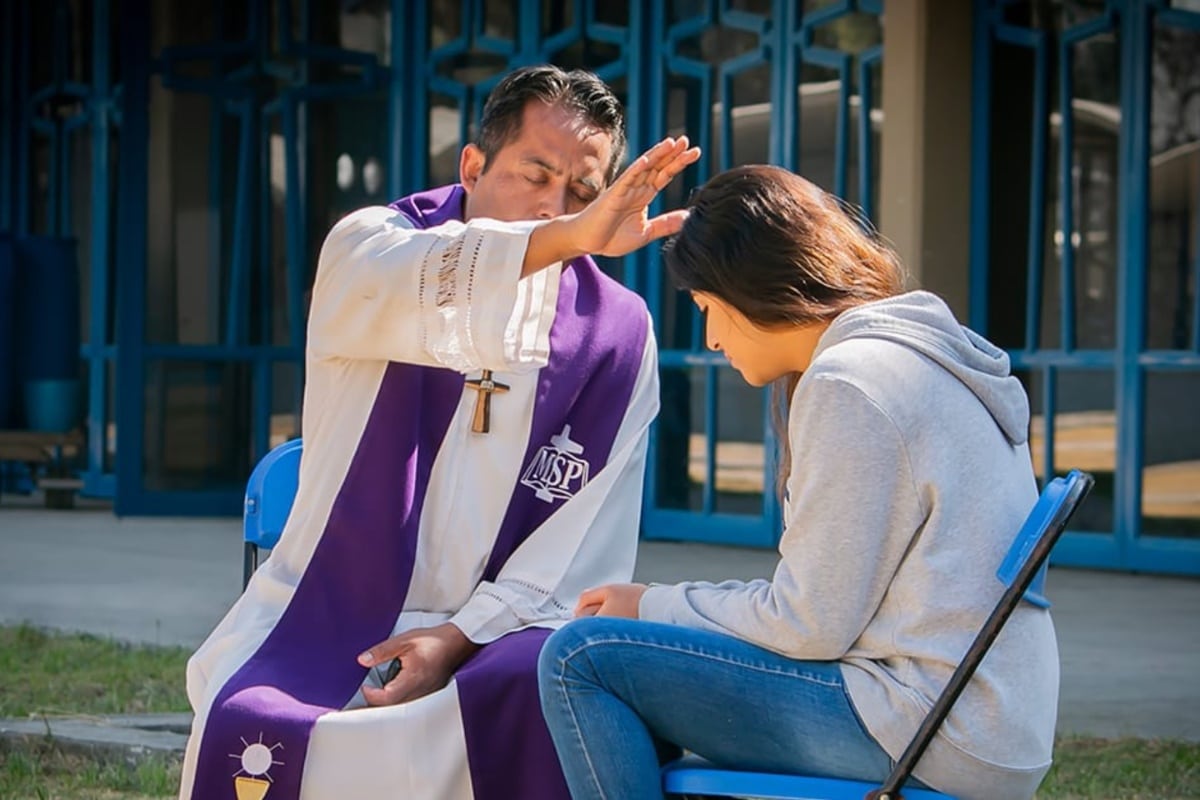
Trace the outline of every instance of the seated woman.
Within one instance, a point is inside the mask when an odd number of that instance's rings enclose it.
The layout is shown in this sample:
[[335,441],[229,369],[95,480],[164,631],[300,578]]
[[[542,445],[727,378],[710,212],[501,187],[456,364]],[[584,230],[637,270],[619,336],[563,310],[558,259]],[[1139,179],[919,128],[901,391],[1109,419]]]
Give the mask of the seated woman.
[[[1030,417],[1027,397],[1004,352],[958,323],[944,302],[926,291],[903,292],[902,270],[895,255],[833,196],[784,169],[750,165],[719,174],[695,193],[684,228],[664,248],[666,267],[706,317],[706,339],[752,386],[780,382],[790,397],[780,464],[786,487],[780,561],[771,580],[601,586],[583,594],[574,621],[549,638],[539,663],[541,701],[574,798],[660,798],[659,755],[682,747],[725,767],[883,781],[1004,589],[993,574],[1038,494],[1027,442]],[[1010,620],[914,772],[923,784],[965,798],[1030,798],[1050,765],[1057,706],[1058,656],[1050,614],[1023,604]]]

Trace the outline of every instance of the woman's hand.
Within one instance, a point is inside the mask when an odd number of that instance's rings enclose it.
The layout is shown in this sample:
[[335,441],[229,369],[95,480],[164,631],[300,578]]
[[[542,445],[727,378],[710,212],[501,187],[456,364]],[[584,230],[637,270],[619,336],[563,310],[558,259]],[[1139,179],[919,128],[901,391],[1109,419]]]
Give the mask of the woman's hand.
[[575,617],[594,616],[611,616],[635,619],[639,617],[639,602],[648,587],[644,584],[627,583],[625,584],[612,584],[587,590],[581,594],[575,612]]
[[679,209],[649,219],[648,208],[659,192],[685,168],[699,159],[700,149],[689,145],[687,137],[666,138],[640,156],[606,189],[582,211],[550,220],[534,229],[530,237],[522,269],[523,277],[552,264],[588,254],[616,257],[625,255],[655,240],[678,232],[687,216],[687,209]]

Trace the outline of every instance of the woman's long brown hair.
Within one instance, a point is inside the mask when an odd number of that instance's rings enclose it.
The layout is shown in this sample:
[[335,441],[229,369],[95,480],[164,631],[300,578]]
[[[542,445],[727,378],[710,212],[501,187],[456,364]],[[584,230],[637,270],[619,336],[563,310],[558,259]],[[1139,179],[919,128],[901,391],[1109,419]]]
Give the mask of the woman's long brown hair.
[[[663,251],[666,266],[679,289],[706,293],[727,303],[760,328],[769,329],[829,322],[849,308],[902,293],[906,277],[898,258],[857,210],[792,172],[769,165],[749,165],[720,173],[697,190],[689,201],[690,213],[680,232],[665,244]],[[800,373],[780,377],[773,387],[773,420],[780,445],[777,490],[782,498],[792,459],[785,420]]]

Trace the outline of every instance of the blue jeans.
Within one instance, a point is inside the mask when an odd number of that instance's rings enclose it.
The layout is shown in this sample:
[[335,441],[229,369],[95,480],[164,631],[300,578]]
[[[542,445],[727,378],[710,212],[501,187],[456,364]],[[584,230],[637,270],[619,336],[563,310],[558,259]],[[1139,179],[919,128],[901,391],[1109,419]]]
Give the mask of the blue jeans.
[[894,761],[865,731],[846,692],[838,663],[793,660],[729,636],[670,625],[627,619],[598,617],[575,620],[551,636],[539,656],[539,676],[542,707],[574,800],[662,798],[659,764],[683,748],[723,766],[762,771],[789,772],[883,781]]

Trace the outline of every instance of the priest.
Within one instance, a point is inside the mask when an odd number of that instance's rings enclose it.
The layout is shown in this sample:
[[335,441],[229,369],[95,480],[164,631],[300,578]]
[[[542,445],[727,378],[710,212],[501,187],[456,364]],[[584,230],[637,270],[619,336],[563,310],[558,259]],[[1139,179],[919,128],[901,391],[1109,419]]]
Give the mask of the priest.
[[683,139],[664,139],[615,177],[624,158],[623,115],[610,90],[592,74],[543,66],[516,70],[497,86],[486,103],[477,140],[461,152],[459,184],[409,196],[388,207],[363,208],[338,222],[320,253],[309,322],[299,492],[280,542],[240,598],[188,663],[187,684],[195,715],[179,796],[196,800],[323,800],[329,798],[568,798],[537,699],[536,656],[546,635],[568,619],[583,588],[629,580],[634,563],[648,427],[658,408],[656,346],[643,300],[601,272],[587,254],[620,256],[680,229],[685,211],[648,217],[648,206],[661,189],[700,154]]

